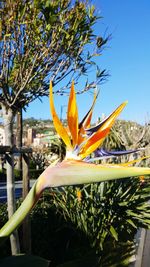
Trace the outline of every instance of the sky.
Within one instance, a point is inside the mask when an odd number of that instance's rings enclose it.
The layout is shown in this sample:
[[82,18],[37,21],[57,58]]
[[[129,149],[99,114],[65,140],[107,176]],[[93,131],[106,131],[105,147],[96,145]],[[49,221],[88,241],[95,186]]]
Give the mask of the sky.
[[[99,86],[100,92],[94,111],[93,118],[93,122],[96,122],[97,118],[102,116],[102,114],[109,115],[119,104],[128,99],[128,104],[122,113],[119,118],[127,120],[135,121],[142,124],[146,123],[150,121],[150,15],[150,1],[148,0],[96,0],[90,1],[95,5],[97,14],[103,17],[95,26],[95,32],[101,36],[105,36],[111,33],[111,37],[101,56],[97,59],[97,63],[101,69],[105,69],[110,73],[107,81]],[[38,100],[31,103],[24,114],[23,113],[24,118],[34,117],[40,119],[51,119],[49,108],[49,102],[48,98],[43,98],[42,103]],[[91,104],[93,99],[92,94],[84,93],[83,95],[79,95],[77,98],[80,120],[84,116]],[[60,117],[61,105],[63,108],[62,115],[65,119],[67,108],[68,97],[55,96],[56,109]],[[89,74],[90,78],[95,76],[95,72]],[[81,87],[81,83],[76,85],[77,90]]]

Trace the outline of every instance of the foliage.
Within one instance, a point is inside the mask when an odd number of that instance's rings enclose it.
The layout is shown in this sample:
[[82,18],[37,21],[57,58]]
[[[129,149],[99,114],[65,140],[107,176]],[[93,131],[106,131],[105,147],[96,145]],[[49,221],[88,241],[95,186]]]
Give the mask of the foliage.
[[27,127],[34,127],[32,128],[36,127],[37,130],[37,126],[39,128],[41,128],[41,125],[44,129],[43,130],[45,129],[47,124],[52,126],[51,127],[53,130],[54,128],[52,121],[49,119],[44,119],[46,120],[42,119],[36,119],[33,117],[29,117],[31,118],[27,118],[23,120],[23,124],[24,128]]
[[31,214],[31,229],[32,237],[33,253],[41,256],[51,260],[55,264],[64,262],[64,261],[73,259],[77,257],[81,254],[87,250],[90,249],[89,244],[85,242],[85,238],[83,234],[76,232],[71,223],[65,221],[62,215],[57,214],[55,208],[48,195],[44,195],[43,199],[39,203],[35,208]]
[[0,169],[0,179],[1,183],[2,181],[6,181],[6,174],[3,169]]
[[[119,267],[123,266],[127,266],[128,260],[131,255],[135,252],[134,249],[133,242],[119,242],[114,243],[112,239],[108,242],[104,242],[104,249],[96,255],[96,249],[91,247],[87,233],[78,228],[78,225],[65,218],[62,214],[53,203],[52,197],[55,192],[48,192],[48,190],[33,211],[31,215],[32,224],[32,241],[33,249],[32,253],[46,258],[51,260],[52,266],[90,266],[110,266],[108,267],[115,266]],[[108,247],[110,252],[108,256],[108,254]]]
[[[97,21],[97,17],[94,6],[88,6],[88,2],[67,0],[59,1],[45,1],[27,0],[23,1],[15,0],[11,1],[7,0],[0,3],[0,16],[1,20],[0,35],[0,88],[1,92],[0,97],[1,103],[10,108],[13,108],[14,112],[19,108],[23,107],[36,98],[46,94],[48,90],[49,79],[51,79],[55,85],[68,76],[72,79],[78,80],[81,75],[87,74],[89,67],[96,66],[92,60],[94,56],[98,56],[107,39],[94,35],[93,30],[93,26]],[[87,81],[85,90],[96,86],[95,82],[89,83]],[[96,83],[100,81],[106,75],[102,72],[98,74]],[[88,45],[93,46],[93,52],[88,52]],[[97,37],[101,41],[97,45]]]
[[[14,169],[14,173],[15,181],[17,181],[21,179],[21,174],[20,170]],[[0,179],[1,181],[5,181],[6,183],[6,170],[0,170]]]
[[124,144],[123,144],[121,139],[119,135],[116,132],[115,128],[116,122],[115,124],[112,128],[109,135],[108,135],[104,141],[103,146],[105,148],[109,151],[114,150],[125,150],[127,149]]
[[59,158],[62,160],[63,160],[66,154],[66,146],[62,139],[55,139],[55,143],[54,141],[52,141],[49,149],[50,149],[50,153],[54,154],[58,154]]
[[[117,120],[112,130],[112,133],[116,140],[118,144],[119,145],[124,147],[127,149],[134,149],[141,148],[149,146],[150,141],[149,126],[148,124],[142,125],[132,121],[118,120]],[[109,142],[110,141],[106,142],[109,143]]]
[[[150,183],[148,180],[142,181],[138,178],[133,179],[127,179],[124,181],[105,182],[78,187],[74,186],[59,190],[53,189],[45,192],[39,203],[31,213],[32,237],[33,253],[46,258],[52,261],[54,267],[61,263],[65,266],[79,266],[85,263],[88,257],[89,264],[91,258],[94,263],[96,260],[95,266],[127,266],[129,257],[134,253],[133,243],[134,237],[138,227],[148,228],[150,223],[149,202]],[[108,247],[110,253],[108,254]]]
[[[7,211],[7,205],[4,203],[0,203],[0,229],[8,219],[8,215],[6,211]],[[3,244],[3,249],[0,254],[0,258],[2,257],[6,257],[6,256],[10,255],[10,245],[8,240],[4,243]]]
[[54,190],[53,195],[54,203],[59,213],[63,215],[66,220],[70,220],[81,230],[88,236],[91,246],[95,248],[98,251],[103,250],[105,244],[108,240],[113,239],[115,244],[118,240],[123,242],[132,241],[135,233],[138,227],[150,228],[150,215],[149,210],[150,204],[148,204],[150,188],[150,184],[148,181],[142,182],[138,179],[126,179],[126,181],[103,182],[98,184],[93,184],[80,187],[71,187],[60,190]]

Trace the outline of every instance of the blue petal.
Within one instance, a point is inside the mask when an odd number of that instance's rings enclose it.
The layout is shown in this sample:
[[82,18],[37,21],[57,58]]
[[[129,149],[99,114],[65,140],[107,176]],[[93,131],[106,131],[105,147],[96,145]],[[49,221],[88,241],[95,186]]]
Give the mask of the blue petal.
[[134,150],[117,151],[109,151],[105,150],[102,148],[98,149],[94,152],[94,153],[96,157],[111,156],[120,156],[129,154],[138,152],[139,151],[138,149]]
[[102,148],[98,149],[94,152],[94,157],[92,158],[88,157],[84,159],[87,162],[93,162],[99,160],[107,159],[112,158],[119,156],[125,155],[138,152],[140,150],[136,149],[138,150],[134,150],[118,151],[107,151]]

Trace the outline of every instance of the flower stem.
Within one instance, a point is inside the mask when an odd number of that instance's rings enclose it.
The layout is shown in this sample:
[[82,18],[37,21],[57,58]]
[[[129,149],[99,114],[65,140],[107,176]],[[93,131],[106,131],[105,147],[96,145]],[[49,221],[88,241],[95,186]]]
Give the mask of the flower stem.
[[42,190],[41,192],[37,192],[37,185],[38,179],[34,184],[32,188],[29,192],[27,196],[20,206],[12,216],[7,222],[0,230],[0,243],[8,237],[9,237],[12,232],[21,224],[24,219],[32,209],[34,205],[35,205],[39,198],[42,193]]

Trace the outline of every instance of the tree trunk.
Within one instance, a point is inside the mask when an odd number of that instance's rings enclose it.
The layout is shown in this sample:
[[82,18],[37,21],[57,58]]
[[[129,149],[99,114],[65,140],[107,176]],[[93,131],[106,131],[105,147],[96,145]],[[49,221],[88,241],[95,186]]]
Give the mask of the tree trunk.
[[[17,112],[17,125],[16,140],[16,145],[18,148],[22,147],[22,109],[19,109],[21,110]],[[22,181],[22,155],[20,152],[20,156],[19,154],[16,167],[19,171],[20,173],[20,178]]]
[[[14,173],[14,155],[9,153],[6,153],[6,164],[7,184],[7,202],[8,216],[9,218],[12,216],[16,209],[15,200],[15,192]],[[5,145],[12,147],[14,143],[13,136],[13,121],[14,115],[13,117],[13,112],[11,109],[7,109],[4,105],[2,105],[2,109],[4,122],[5,138]],[[12,255],[15,255],[20,253],[20,251],[19,240],[17,231],[16,231],[11,235],[10,239]]]

